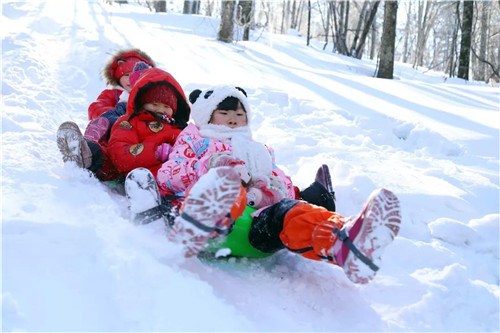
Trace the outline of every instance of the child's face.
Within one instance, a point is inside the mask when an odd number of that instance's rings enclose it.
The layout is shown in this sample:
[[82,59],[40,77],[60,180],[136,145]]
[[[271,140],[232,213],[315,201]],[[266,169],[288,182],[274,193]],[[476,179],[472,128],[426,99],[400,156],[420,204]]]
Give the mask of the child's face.
[[239,102],[236,110],[215,110],[212,114],[210,123],[218,125],[224,125],[233,128],[245,126],[247,125],[247,118],[246,113]]
[[130,92],[132,88],[132,87],[130,83],[129,77],[129,73],[127,73],[122,76],[119,81],[120,85],[128,92]]
[[145,103],[143,107],[146,111],[150,111],[159,115],[167,114],[165,115],[172,116],[173,114],[173,110],[170,106],[163,103],[157,102],[153,102],[151,103]]

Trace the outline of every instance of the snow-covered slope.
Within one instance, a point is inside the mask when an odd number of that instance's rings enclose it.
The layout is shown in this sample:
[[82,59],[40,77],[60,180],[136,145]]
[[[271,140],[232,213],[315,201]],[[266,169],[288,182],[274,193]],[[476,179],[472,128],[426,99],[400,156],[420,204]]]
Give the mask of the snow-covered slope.
[[[439,73],[420,73],[405,65],[397,64],[395,81],[372,78],[375,64],[322,52],[295,36],[283,36],[255,33],[253,41],[224,44],[214,40],[219,21],[212,18],[174,14],[153,14],[137,6],[128,5],[108,7],[99,1],[2,2],[2,331],[499,331],[499,90],[483,84],[450,79]],[[319,164],[328,163],[332,173],[339,212],[346,215],[356,214],[373,188],[386,187],[400,196],[404,220],[400,235],[387,250],[381,270],[373,282],[364,286],[353,285],[338,267],[281,252],[267,259],[244,259],[208,264],[180,256],[180,249],[166,241],[161,225],[135,226],[128,219],[126,202],[84,171],[63,164],[55,143],[56,128],[64,120],[75,120],[83,129],[87,122],[87,107],[105,86],[98,73],[107,55],[119,47],[141,47],[179,80],[186,92],[216,84],[233,84],[246,88],[255,113],[252,125],[255,137],[275,148],[278,162],[300,188],[309,185]]]

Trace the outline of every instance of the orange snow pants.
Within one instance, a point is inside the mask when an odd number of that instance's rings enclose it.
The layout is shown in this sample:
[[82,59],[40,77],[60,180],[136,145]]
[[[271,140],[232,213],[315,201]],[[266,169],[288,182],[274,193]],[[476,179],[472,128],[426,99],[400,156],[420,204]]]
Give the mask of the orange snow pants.
[[344,223],[344,217],[334,212],[329,211],[325,208],[313,205],[303,202],[299,202],[286,214],[283,223],[283,228],[279,236],[286,248],[309,259],[318,260],[325,260],[335,262],[331,249],[338,236],[332,232],[335,227],[341,229]]
[[332,232],[335,227],[341,229],[344,223],[344,217],[319,206],[314,205],[301,201],[288,199],[284,199],[277,203],[263,210],[258,216],[254,217],[248,236],[250,244],[257,249],[266,253],[273,253],[281,249],[286,248],[291,251],[313,260],[325,260],[332,263],[336,263],[331,252],[332,247],[338,236]]

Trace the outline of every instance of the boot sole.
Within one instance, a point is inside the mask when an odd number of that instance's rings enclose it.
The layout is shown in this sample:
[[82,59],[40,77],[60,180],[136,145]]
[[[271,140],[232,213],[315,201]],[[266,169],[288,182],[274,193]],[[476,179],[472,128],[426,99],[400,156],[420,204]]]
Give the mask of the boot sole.
[[[215,169],[211,169],[205,176],[201,177],[189,193],[185,200],[182,212],[188,215],[195,220],[209,228],[216,227],[220,227],[230,211],[240,192],[240,176],[230,167],[220,167]],[[181,216],[177,217],[174,227],[172,231],[176,233],[180,231],[179,227],[182,226],[183,242],[187,249],[186,256],[189,257],[197,254],[212,235],[209,233],[196,227],[190,222],[185,219]]]
[[147,168],[138,168],[129,172],[125,180],[125,190],[126,196],[129,201],[130,202],[144,193],[151,196],[151,200],[146,200],[143,196],[141,201],[131,207],[130,208],[132,213],[135,214],[160,205],[161,203],[161,197],[153,174]]
[[[360,231],[352,242],[358,249],[376,265],[381,261],[381,256],[384,250],[394,239],[399,232],[401,221],[400,204],[398,199],[392,192],[382,189],[373,193],[367,203],[360,216],[365,216]],[[377,273],[371,269],[350,251],[343,266],[345,272],[348,278],[355,283],[365,284],[372,280]]]
[[57,144],[60,151],[63,157],[63,162],[75,162],[77,166],[81,168],[85,168],[84,162],[85,160],[84,156],[91,156],[92,154],[79,128],[75,123],[71,122],[63,122],[59,127],[57,133]]

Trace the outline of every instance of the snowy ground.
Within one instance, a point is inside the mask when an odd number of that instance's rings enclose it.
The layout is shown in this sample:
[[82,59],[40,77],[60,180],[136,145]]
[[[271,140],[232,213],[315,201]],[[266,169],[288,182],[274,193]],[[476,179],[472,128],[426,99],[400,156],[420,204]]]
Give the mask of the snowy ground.
[[[375,64],[320,51],[321,47],[306,47],[304,39],[291,35],[283,36],[254,33],[252,42],[220,43],[215,40],[218,21],[212,18],[166,14],[152,14],[137,6],[108,7],[97,1],[2,2],[2,331],[463,331],[499,331],[499,88],[450,78],[440,73],[418,71],[398,63],[394,80],[373,79]],[[159,225],[137,227],[129,222],[124,198],[111,192],[86,172],[62,163],[55,141],[56,128],[64,120],[75,120],[83,129],[87,122],[87,106],[105,86],[98,74],[106,56],[119,47],[139,46],[176,77],[187,92],[217,84],[233,84],[246,88],[255,113],[252,125],[256,139],[270,144],[276,150],[277,160],[299,187],[308,186],[319,164],[327,163],[332,171],[339,212],[346,215],[356,214],[373,188],[386,187],[400,196],[404,220],[400,235],[387,250],[381,270],[374,281],[366,286],[352,285],[339,267],[308,260],[286,252],[261,260],[233,260],[207,265],[196,259],[183,260],[177,247],[167,242]]]

